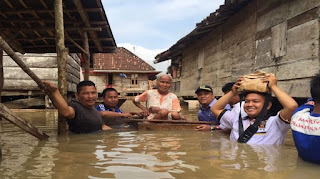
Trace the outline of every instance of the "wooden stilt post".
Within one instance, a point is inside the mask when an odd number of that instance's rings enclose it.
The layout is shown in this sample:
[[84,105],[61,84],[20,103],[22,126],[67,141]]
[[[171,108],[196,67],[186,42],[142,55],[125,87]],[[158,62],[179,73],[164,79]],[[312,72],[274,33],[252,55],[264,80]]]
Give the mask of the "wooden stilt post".
[[85,62],[84,65],[85,68],[83,69],[85,69],[84,80],[89,80],[89,76],[90,64],[90,54],[89,49],[88,36],[86,31],[83,31],[83,42],[84,50],[88,53],[83,53],[84,61]]
[[[56,42],[57,57],[58,67],[58,84],[59,90],[61,94],[67,102],[67,86],[66,71],[66,67],[68,54],[68,50],[65,46],[64,41],[64,33],[63,12],[63,5],[62,0],[55,0],[54,5],[55,16]],[[66,129],[66,119],[59,114],[58,121],[58,134],[66,134],[67,130]]]
[[[3,89],[4,78],[3,67],[3,52],[1,47],[0,50],[0,104],[1,102],[1,93]],[[2,122],[2,118],[0,115],[0,161],[2,158],[2,152],[1,137],[1,128]]]

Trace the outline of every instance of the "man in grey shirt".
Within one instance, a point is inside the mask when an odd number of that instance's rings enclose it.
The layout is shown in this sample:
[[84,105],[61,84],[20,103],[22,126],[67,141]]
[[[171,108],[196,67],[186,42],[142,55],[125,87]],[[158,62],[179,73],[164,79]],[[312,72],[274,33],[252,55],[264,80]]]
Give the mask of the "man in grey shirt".
[[111,129],[111,128],[103,124],[102,118],[100,114],[95,107],[96,102],[98,97],[97,92],[95,85],[92,81],[84,81],[80,82],[77,86],[77,91],[76,95],[77,101],[72,102],[69,106],[62,96],[59,91],[57,87],[52,83],[48,81],[43,81],[44,85],[48,87],[49,91],[49,96],[52,101],[54,105],[62,116],[66,117],[69,125],[69,130],[75,133],[87,133]]

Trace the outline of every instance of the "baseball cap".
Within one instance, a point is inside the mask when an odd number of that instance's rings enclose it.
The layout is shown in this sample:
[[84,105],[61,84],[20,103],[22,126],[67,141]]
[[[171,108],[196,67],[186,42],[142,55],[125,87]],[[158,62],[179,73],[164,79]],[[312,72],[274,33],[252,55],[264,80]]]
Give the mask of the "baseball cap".
[[201,90],[212,92],[213,92],[212,88],[208,85],[202,85],[200,86],[199,86],[195,92],[196,94]]

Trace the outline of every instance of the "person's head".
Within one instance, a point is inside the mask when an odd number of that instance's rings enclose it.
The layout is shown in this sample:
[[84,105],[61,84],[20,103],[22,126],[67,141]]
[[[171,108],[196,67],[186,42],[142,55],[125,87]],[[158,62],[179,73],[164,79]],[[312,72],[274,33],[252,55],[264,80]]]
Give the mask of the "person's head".
[[111,107],[115,107],[118,103],[118,92],[113,88],[107,88],[103,90],[102,94],[103,100],[105,105]]
[[168,93],[171,86],[172,80],[172,79],[171,75],[167,74],[161,74],[157,76],[157,80],[156,85],[157,83],[157,89],[160,94],[164,94]]
[[[228,82],[230,83],[226,83],[222,88],[223,93],[226,94],[231,91],[233,86],[235,83],[236,82]],[[229,104],[232,106],[240,101],[240,99],[239,95],[234,96],[230,101]]]
[[98,96],[97,93],[95,85],[92,81],[81,81],[77,86],[77,90],[76,97],[79,102],[80,103],[85,106],[88,107],[93,107],[95,104]]
[[200,86],[199,86],[195,92],[197,94],[197,98],[199,102],[201,105],[206,107],[207,106],[213,101],[215,96],[214,97],[213,91],[211,87],[207,85],[202,85]]
[[312,79],[310,83],[310,90],[311,96],[313,99],[315,103],[320,104],[320,73],[318,74],[314,77]]
[[262,109],[264,105],[265,101],[269,101],[268,104],[266,113],[272,106],[271,97],[272,99],[271,94],[267,93],[251,92],[247,92],[243,94],[245,98],[244,109],[250,119],[256,118],[262,110]]

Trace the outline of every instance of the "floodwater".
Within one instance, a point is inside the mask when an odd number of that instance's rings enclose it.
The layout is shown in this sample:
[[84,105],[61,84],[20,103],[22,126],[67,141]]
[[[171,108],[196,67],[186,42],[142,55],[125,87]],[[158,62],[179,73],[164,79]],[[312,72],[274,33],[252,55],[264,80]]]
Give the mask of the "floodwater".
[[[79,178],[88,178],[92,179],[111,178],[155,179],[160,178],[238,178],[319,178],[320,172],[320,166],[305,162],[298,158],[290,131],[288,135],[285,144],[281,146],[253,146],[231,142],[227,136],[217,131],[209,131],[205,132],[193,131],[123,131],[116,129],[92,134],[57,136],[56,131],[57,121],[56,123],[57,113],[53,110],[37,110],[29,112],[16,111],[16,113],[40,128],[50,136],[49,140],[41,141],[19,129],[6,121],[2,121],[1,141],[3,156],[0,166],[0,178]],[[197,110],[188,111],[185,107],[182,114],[190,119],[196,119]]]

